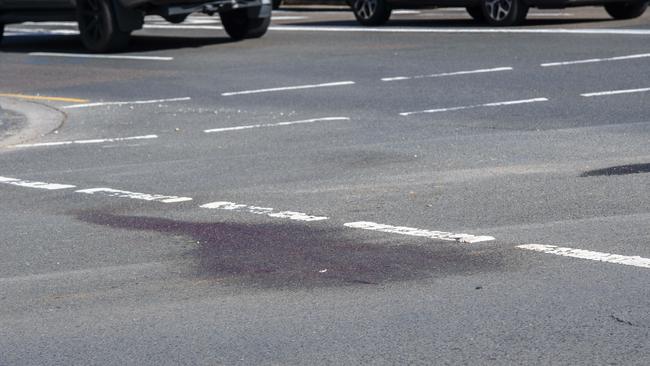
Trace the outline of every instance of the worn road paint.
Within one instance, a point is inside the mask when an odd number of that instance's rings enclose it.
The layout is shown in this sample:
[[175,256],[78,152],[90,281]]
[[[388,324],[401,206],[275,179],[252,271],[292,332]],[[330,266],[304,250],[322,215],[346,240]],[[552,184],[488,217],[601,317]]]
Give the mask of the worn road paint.
[[12,147],[20,148],[37,147],[47,147],[68,145],[75,144],[90,144],[110,142],[116,142],[136,140],[155,139],[159,137],[156,135],[147,135],[143,136],[138,136],[119,138],[94,139],[84,140],[63,141],[55,142],[38,143],[30,144],[23,144],[13,145]]
[[360,221],[362,222],[357,222],[345,223],[344,226],[353,228],[397,234],[421,237],[426,237],[426,238],[460,242],[461,243],[475,243],[495,240],[495,238],[490,236],[478,236],[467,234],[436,231],[432,231],[408,227],[387,225],[377,223]]
[[603,262],[627,265],[645,268],[650,268],[650,259],[637,256],[626,256],[615,254],[577,249],[550,245],[534,244],[518,245],[517,248],[535,251],[543,253],[576,258],[585,259]]
[[280,91],[298,90],[315,88],[330,87],[352,85],[356,83],[353,81],[344,81],[340,82],[336,82],[319,84],[293,86],[273,88],[243,91],[222,93],[221,96],[227,96],[240,95],[262,93]]
[[275,212],[273,208],[253,206],[224,201],[219,201],[201,205],[200,208],[228,210],[233,211],[246,212],[254,214],[264,215],[275,218],[284,218],[299,221],[316,221],[327,220],[328,217],[308,215],[304,213],[292,211],[285,211]]
[[519,100],[509,101],[497,102],[474,105],[443,108],[425,110],[421,111],[407,112],[400,113],[401,116],[407,116],[416,114],[433,113],[453,111],[471,109],[482,107],[489,107],[506,106],[531,103],[542,102],[550,100],[546,98],[534,98],[532,99]]
[[646,53],[644,54],[637,54],[624,56],[620,56],[607,58],[598,58],[578,60],[570,61],[558,62],[544,63],[539,66],[543,67],[547,67],[562,66],[579,64],[592,63],[612,61],[618,61],[643,58],[650,58],[650,53]]
[[90,54],[66,53],[35,52],[32,52],[27,55],[37,57],[63,57],[78,58],[101,59],[114,59],[137,60],[166,61],[171,61],[174,57],[148,56],[119,55]]
[[161,103],[172,102],[192,100],[190,97],[180,97],[182,98],[177,98],[161,99],[153,100],[131,101],[109,102],[102,102],[82,104],[69,105],[61,108],[68,109],[73,109],[94,107],[103,106],[112,106],[133,105],[148,104]]
[[408,76],[403,76],[383,78],[380,80],[385,81],[395,81],[416,79],[427,78],[431,78],[451,76],[466,75],[471,74],[488,73],[493,72],[510,71],[514,69],[511,67],[496,67],[498,68],[482,69],[474,70],[443,73],[433,74],[428,75]]
[[24,180],[13,178],[4,177],[0,177],[0,183],[10,184],[11,185],[23,187],[42,189],[51,190],[56,190],[73,188],[77,187],[73,185],[47,183],[35,181]]
[[108,188],[93,188],[89,189],[76,190],[77,193],[91,194],[98,194],[111,197],[126,198],[139,200],[152,201],[156,201],[166,203],[172,203],[183,202],[192,200],[192,198],[186,197],[182,197],[162,195],[154,194],[140,193],[114,189]]
[[650,88],[640,88],[638,89],[617,90],[609,91],[604,91],[600,92],[588,93],[581,94],[581,96],[586,97],[603,96],[614,95],[623,94],[636,93],[649,92]]
[[73,98],[62,97],[42,96],[37,96],[20,94],[6,93],[0,93],[0,97],[6,97],[23,99],[28,100],[37,100],[50,101],[61,102],[80,103],[84,103],[89,101],[85,99]]
[[248,129],[270,127],[275,127],[292,125],[297,124],[304,124],[320,122],[331,121],[338,121],[351,120],[347,117],[327,117],[325,118],[320,118],[304,120],[287,122],[283,122],[270,124],[262,124],[250,125],[219,128],[204,130],[205,133],[224,132],[231,131],[235,131]]

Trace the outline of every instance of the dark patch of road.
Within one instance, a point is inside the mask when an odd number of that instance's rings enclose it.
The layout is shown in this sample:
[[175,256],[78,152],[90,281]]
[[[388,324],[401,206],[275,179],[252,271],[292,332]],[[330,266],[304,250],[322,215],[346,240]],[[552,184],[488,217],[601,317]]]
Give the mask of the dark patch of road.
[[18,113],[13,111],[6,110],[0,107],[0,140],[2,140],[13,136],[17,133],[24,127],[26,123],[26,119],[24,115]]
[[644,173],[650,173],[650,162],[645,164],[637,164],[617,166],[601,169],[588,171],[580,175],[580,177],[607,176],[618,175],[624,175]]
[[367,239],[346,234],[347,229],[289,223],[276,223],[252,224],[232,222],[190,222],[151,217],[119,215],[101,211],[84,211],[74,213],[77,219],[88,223],[120,229],[152,231],[175,236],[186,236],[196,242],[196,248],[186,254],[195,260],[196,268],[193,272],[198,277],[218,279],[231,279],[234,283],[264,288],[318,287],[360,285],[375,285],[389,282],[414,280],[424,278],[503,271],[507,263],[517,262],[507,249],[468,247],[434,241],[425,245],[417,245],[410,239],[391,237]]

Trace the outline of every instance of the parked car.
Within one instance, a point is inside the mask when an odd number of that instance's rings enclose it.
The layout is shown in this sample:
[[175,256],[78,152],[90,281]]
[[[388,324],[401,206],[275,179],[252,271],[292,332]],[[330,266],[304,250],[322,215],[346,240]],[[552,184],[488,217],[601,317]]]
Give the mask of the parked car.
[[159,15],[171,23],[182,23],[190,13],[200,12],[212,15],[219,13],[225,31],[233,39],[256,38],[264,35],[270,23],[272,0],[97,0],[0,0],[0,42],[1,42],[5,24],[18,23],[28,21],[64,21],[77,20],[82,42],[88,50],[96,52],[109,52],[123,49],[127,45],[131,32],[143,28],[145,15]]
[[648,6],[648,0],[352,0],[351,7],[358,22],[369,26],[380,25],[388,21],[393,9],[409,9],[429,7],[465,7],[470,16],[479,21],[484,21],[494,26],[510,26],[520,24],[525,18],[530,7],[549,9],[583,6],[589,6],[602,5],[611,17],[618,19],[629,19],[641,16]]

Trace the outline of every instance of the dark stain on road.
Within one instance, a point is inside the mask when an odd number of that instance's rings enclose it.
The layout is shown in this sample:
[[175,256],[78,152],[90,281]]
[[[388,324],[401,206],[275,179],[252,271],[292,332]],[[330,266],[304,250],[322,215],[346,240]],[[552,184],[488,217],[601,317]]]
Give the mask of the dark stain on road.
[[580,177],[606,176],[646,173],[650,173],[650,162],[645,164],[637,164],[617,166],[601,169],[596,170],[588,171],[580,175]]
[[516,261],[511,252],[503,249],[474,247],[463,244],[407,238],[373,233],[373,239],[363,239],[363,235],[351,229],[326,227],[321,224],[276,223],[254,224],[230,222],[190,222],[151,217],[119,215],[100,211],[84,211],[75,213],[79,220],[97,225],[120,229],[156,232],[176,236],[186,236],[196,242],[196,248],[185,254],[196,264],[190,271],[193,276],[223,280],[265,288],[315,287],[357,285],[368,286],[389,282],[414,280],[423,278],[502,271],[507,264]]

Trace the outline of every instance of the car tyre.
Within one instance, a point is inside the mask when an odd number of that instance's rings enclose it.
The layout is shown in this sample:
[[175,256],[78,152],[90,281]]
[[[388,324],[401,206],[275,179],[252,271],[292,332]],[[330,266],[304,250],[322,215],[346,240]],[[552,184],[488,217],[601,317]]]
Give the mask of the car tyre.
[[279,9],[282,3],[282,0],[272,0],[272,9],[276,10]]
[[4,31],[4,29],[5,25],[0,23],[0,45],[2,42]]
[[182,23],[187,19],[188,15],[189,14],[180,14],[178,15],[173,15],[165,17],[164,19],[169,22],[173,24],[178,24]]
[[87,49],[93,52],[112,52],[124,49],[128,44],[130,36],[130,32],[121,31],[118,25],[114,9],[110,0],[78,0],[76,12],[79,29],[82,42]]
[[475,20],[480,22],[484,22],[485,20],[485,14],[483,13],[483,9],[480,5],[478,6],[466,7],[466,10],[469,15]]
[[381,25],[387,22],[390,17],[392,10],[389,4],[388,5],[386,0],[352,0],[352,9],[355,17],[360,24],[367,26],[372,26]]
[[481,6],[485,20],[491,25],[498,26],[510,26],[517,25],[523,22],[528,12],[528,7],[523,0],[482,0]]
[[629,19],[636,18],[640,16],[644,13],[648,6],[648,0],[643,0],[641,1],[635,1],[619,3],[610,3],[604,5],[605,9],[609,15],[615,19]]
[[248,38],[257,38],[261,37],[266,33],[270,23],[270,17],[260,18],[250,18],[247,13],[247,9],[240,9],[236,10],[220,13],[222,24],[228,35],[234,40],[240,40]]

